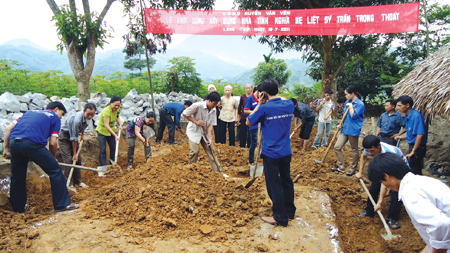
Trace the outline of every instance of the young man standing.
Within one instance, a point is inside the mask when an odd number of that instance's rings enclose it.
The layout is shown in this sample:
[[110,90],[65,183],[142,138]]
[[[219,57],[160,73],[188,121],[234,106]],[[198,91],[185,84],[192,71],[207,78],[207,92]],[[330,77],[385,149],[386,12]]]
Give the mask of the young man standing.
[[212,168],[214,172],[221,172],[220,169],[215,162],[213,157],[212,150],[214,148],[212,139],[213,127],[217,124],[216,111],[216,107],[221,99],[219,93],[215,92],[211,92],[207,97],[207,101],[196,102],[182,112],[183,117],[189,120],[186,133],[189,139],[190,148],[189,157],[189,164],[196,163],[198,159],[199,149],[199,143],[202,145],[209,159]]
[[296,208],[294,204],[294,188],[290,173],[290,164],[292,155],[289,136],[294,108],[293,102],[289,100],[285,100],[278,96],[278,82],[273,79],[267,79],[261,83],[260,88],[261,92],[258,104],[251,114],[247,117],[247,125],[251,126],[261,124],[263,138],[261,156],[263,159],[267,190],[272,202],[273,217],[262,217],[263,221],[276,225],[287,226],[289,219],[294,219]]
[[[3,155],[6,159],[11,158],[11,172],[10,195],[10,201],[14,212],[24,213],[28,208],[27,201],[26,179],[28,162],[33,161],[47,173],[50,179],[53,200],[53,204],[55,212],[70,210],[79,208],[79,205],[71,203],[70,195],[66,186],[66,180],[56,158],[57,145],[61,123],[61,118],[66,112],[64,105],[60,102],[52,102],[47,105],[47,110],[31,110],[26,112],[22,117],[15,121],[5,129],[4,135],[5,143]],[[46,148],[48,138],[50,138],[49,147],[50,151]]]
[[[309,140],[315,120],[315,114],[313,110],[307,105],[301,102],[299,102],[294,98],[289,99],[294,103],[295,110],[294,111],[294,117],[296,117],[295,124],[295,130],[301,128],[299,135],[300,139],[300,146],[302,152],[306,152],[307,148],[309,144]],[[301,123],[298,125],[299,119],[301,119]]]
[[[180,117],[183,111],[191,105],[192,105],[192,101],[187,100],[182,104],[177,102],[173,102],[165,104],[164,106],[159,109],[160,117],[160,125],[157,136],[154,142],[159,142],[162,140],[164,131],[166,126],[167,126],[169,133],[169,144],[174,145],[179,144],[175,140],[175,130],[179,130],[183,135],[186,132],[182,128],[180,122]],[[175,121],[172,118],[174,115]]]
[[[249,156],[249,164],[252,165],[254,164],[254,159],[255,155],[254,155],[258,142],[258,124],[249,126],[250,141]],[[244,109],[244,113],[248,114],[252,113],[254,109],[255,109],[259,102],[258,98],[259,94],[259,86],[256,86],[253,90],[253,94],[247,98],[247,100]]]
[[[407,159],[403,153],[400,149],[392,145],[386,144],[388,143],[380,142],[379,138],[373,135],[367,135],[363,140],[362,144],[364,148],[361,158],[359,166],[359,171],[356,175],[356,178],[361,179],[363,175],[363,169],[367,160],[368,156],[374,156],[381,153],[392,153],[396,154],[400,157],[407,163]],[[373,198],[379,200],[375,208],[369,198],[367,201],[367,205],[364,211],[357,216],[361,217],[366,216],[370,217],[374,217],[376,211],[380,209],[383,201],[383,199],[386,194],[386,188],[378,181],[372,181],[369,191]],[[392,229],[396,229],[400,228],[400,224],[398,222],[399,217],[402,203],[398,199],[398,192],[391,192],[391,202],[387,218],[388,219],[388,223]]]
[[[332,119],[331,115],[335,108],[335,103],[331,99],[333,92],[330,88],[325,91],[325,96],[323,99],[319,99],[317,103],[317,109],[319,112],[319,122],[317,130],[317,134],[314,140],[312,147],[314,150],[320,146],[328,146],[328,140],[330,135],[331,129]],[[325,129],[325,134],[321,137]],[[322,137],[322,142],[320,143]]]
[[[90,123],[92,118],[95,116],[96,108],[95,104],[91,103],[87,103],[84,107],[84,110],[79,112],[73,113],[68,115],[64,123],[62,124],[59,138],[58,138],[60,154],[64,163],[68,164],[72,164],[73,161],[76,161],[76,164],[81,165],[82,161],[81,158],[81,154],[77,157],[77,152],[79,148],[78,136],[81,135],[80,139],[85,142],[84,132]],[[88,186],[82,182],[81,174],[81,170],[75,167],[73,170],[72,180],[71,184],[74,186],[79,186],[84,188]],[[64,167],[63,169],[66,180],[69,176],[71,167]]]
[[396,134],[399,133],[401,129],[404,125],[404,117],[400,113],[395,110],[396,104],[396,100],[387,100],[385,104],[385,113],[382,114],[377,124],[377,136],[379,136],[381,141],[388,144],[396,146],[396,140],[392,137]]
[[450,252],[450,188],[440,181],[433,178],[414,174],[410,172],[409,168],[402,158],[395,154],[391,153],[386,153],[375,156],[369,164],[369,180],[380,182],[388,188],[398,193],[399,198],[403,203],[407,212],[410,217],[413,224],[424,241],[427,246],[422,252]]
[[[425,124],[424,118],[421,113],[416,110],[412,108],[413,104],[413,99],[408,96],[400,96],[397,101],[397,109],[400,113],[405,114],[405,127],[400,133],[392,135],[396,140],[401,139],[405,139],[409,145],[409,152],[406,156],[408,159],[410,167],[413,173],[418,175],[422,175],[423,164],[423,160],[426,153],[427,133],[427,128]],[[406,136],[399,136],[406,132]]]
[[241,95],[238,109],[239,121],[240,122],[239,127],[239,138],[240,146],[241,148],[250,147],[250,137],[249,128],[246,124],[246,120],[248,116],[248,114],[244,112],[244,109],[246,104],[247,98],[251,96],[253,88],[251,84],[247,84],[245,87],[245,94]]

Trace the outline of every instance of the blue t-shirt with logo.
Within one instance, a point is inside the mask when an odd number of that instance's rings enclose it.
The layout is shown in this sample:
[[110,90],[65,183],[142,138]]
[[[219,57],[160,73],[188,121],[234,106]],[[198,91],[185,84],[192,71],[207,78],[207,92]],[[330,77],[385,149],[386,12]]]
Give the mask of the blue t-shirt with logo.
[[[252,95],[247,98],[246,103],[244,109],[245,110],[249,110],[253,111],[256,107],[258,105],[259,101],[255,96],[253,92]],[[253,130],[258,129],[258,125],[257,124],[255,125],[251,124],[253,125],[249,127],[249,130]]]
[[423,115],[418,111],[412,108],[408,115],[405,116],[406,140],[408,144],[415,144],[417,135],[425,135],[422,139],[422,143],[420,144],[426,144],[427,142],[427,133],[425,125],[425,121]]
[[16,138],[20,138],[27,139],[34,142],[38,144],[47,145],[47,141],[50,136],[59,137],[59,133],[61,125],[61,121],[59,117],[56,113],[51,110],[31,110],[26,112],[23,116],[17,119],[17,123],[13,129],[10,134],[10,140]]
[[248,116],[248,120],[252,126],[258,125],[258,123],[261,123],[261,128],[263,140],[261,148],[262,148],[261,154],[274,159],[278,159],[292,154],[291,149],[289,136],[294,108],[294,103],[290,100],[283,100],[280,98],[275,98],[260,106],[258,110],[252,114]]
[[344,114],[348,109],[347,103],[351,103],[353,104],[354,112],[352,116],[349,111],[346,118],[344,121],[341,132],[342,134],[350,136],[354,136],[358,137],[360,135],[364,120],[365,106],[363,102],[358,98],[357,98],[352,103],[349,99],[345,103]]

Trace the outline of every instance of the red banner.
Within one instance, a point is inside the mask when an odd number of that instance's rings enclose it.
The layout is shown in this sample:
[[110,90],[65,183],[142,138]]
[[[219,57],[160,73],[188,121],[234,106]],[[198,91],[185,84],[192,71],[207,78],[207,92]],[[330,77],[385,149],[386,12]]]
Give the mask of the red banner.
[[176,10],[150,9],[144,9],[147,28],[147,33],[185,34],[220,35],[336,35],[418,32],[420,2],[415,3],[361,7],[290,10],[248,10],[212,11]]

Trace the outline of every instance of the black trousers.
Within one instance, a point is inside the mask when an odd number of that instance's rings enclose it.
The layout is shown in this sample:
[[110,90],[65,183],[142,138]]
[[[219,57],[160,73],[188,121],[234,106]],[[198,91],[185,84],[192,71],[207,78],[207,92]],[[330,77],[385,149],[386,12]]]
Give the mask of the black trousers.
[[272,209],[274,215],[274,219],[282,226],[287,226],[289,218],[294,218],[296,209],[294,202],[294,186],[290,174],[291,155],[276,159],[275,159],[262,155],[263,160],[267,192],[273,204]]
[[[28,162],[32,161],[42,168],[47,175],[49,176],[50,180],[53,204],[55,210],[61,209],[71,204],[70,196],[66,185],[66,181],[61,168],[53,155],[44,145],[35,143],[26,139],[12,139],[10,144],[11,160],[11,172],[10,195],[10,202],[14,210],[12,211],[21,213],[25,211],[24,208],[27,201],[27,191],[26,182]],[[34,193],[38,195],[43,193]]]
[[[402,205],[402,202],[398,200],[398,192],[391,191],[391,202],[388,213],[387,217],[388,219],[390,218],[396,221],[398,221]],[[379,182],[372,182],[369,191],[371,195],[375,201],[377,200],[381,189],[381,183]],[[367,202],[366,211],[368,215],[368,216],[373,217],[375,214],[373,205],[369,198],[368,197]]]
[[[422,171],[423,167],[424,159],[426,152],[426,144],[423,144],[419,146],[415,153],[415,155],[409,158],[408,161],[409,164],[412,172],[413,173],[417,175],[422,175]],[[414,143],[410,144],[409,145],[409,153],[411,152],[414,146]]]
[[249,128],[246,124],[246,119],[240,119],[239,134],[240,147],[245,148],[245,147],[249,148],[250,146],[250,137]]
[[174,136],[175,138],[175,124],[171,116],[168,111],[164,108],[159,109],[160,117],[160,125],[156,139],[156,141],[161,141],[163,138],[163,134],[166,126],[167,126],[169,133],[169,143],[173,143],[175,141]]
[[111,135],[112,136],[107,136],[103,135],[97,131],[100,153],[99,158],[101,167],[102,166],[107,165],[106,145],[107,142],[109,147],[110,153],[110,158],[113,162],[115,159],[115,154],[116,144],[115,137]]
[[226,144],[226,133],[228,127],[229,137],[229,145],[231,146],[235,146],[235,122],[227,122],[220,120],[219,123],[219,143]]
[[384,135],[380,134],[380,141],[391,145],[396,146],[397,142],[396,140],[390,138],[390,136],[386,135]]

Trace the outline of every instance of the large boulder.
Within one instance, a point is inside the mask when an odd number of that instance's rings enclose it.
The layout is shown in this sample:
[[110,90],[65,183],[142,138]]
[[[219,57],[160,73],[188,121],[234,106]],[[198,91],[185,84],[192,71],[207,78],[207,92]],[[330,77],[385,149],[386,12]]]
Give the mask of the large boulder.
[[21,103],[29,103],[31,100],[32,99],[26,96],[17,96],[16,94],[16,97],[19,101]]
[[9,119],[1,119],[0,117],[0,136],[1,140],[5,141],[4,140],[4,131],[6,127],[10,125],[12,121]]
[[9,112],[20,112],[20,108],[21,108],[20,102],[16,97],[16,96],[11,93],[7,92],[4,92],[0,97],[0,108],[7,110]]

